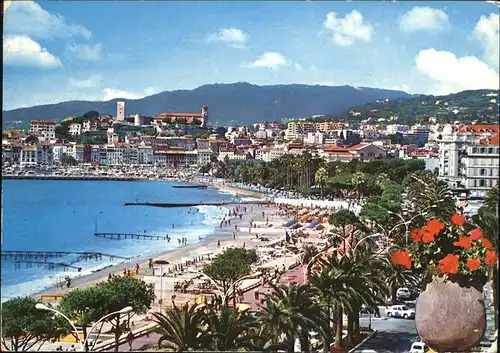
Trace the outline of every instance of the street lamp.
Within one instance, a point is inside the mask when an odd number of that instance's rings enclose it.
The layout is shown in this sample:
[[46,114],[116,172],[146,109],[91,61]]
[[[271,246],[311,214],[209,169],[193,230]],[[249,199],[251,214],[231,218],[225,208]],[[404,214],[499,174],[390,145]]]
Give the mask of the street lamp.
[[65,318],[70,324],[76,333],[76,335],[80,344],[82,353],[84,350],[85,352],[84,346],[81,340],[77,329],[70,319],[65,315],[59,311],[48,306],[42,303],[37,303],[35,306],[36,309],[53,312]]
[[99,323],[103,321],[107,318],[111,316],[125,314],[127,314],[133,311],[133,307],[129,306],[126,307],[120,310],[106,315],[100,319],[93,325],[89,331],[88,330],[87,336],[83,344],[84,349],[85,349],[88,339],[89,341],[90,334]]
[[311,259],[303,269],[303,282],[305,285],[307,278],[307,270],[312,263],[321,255],[330,250],[330,247],[321,251],[312,257]]

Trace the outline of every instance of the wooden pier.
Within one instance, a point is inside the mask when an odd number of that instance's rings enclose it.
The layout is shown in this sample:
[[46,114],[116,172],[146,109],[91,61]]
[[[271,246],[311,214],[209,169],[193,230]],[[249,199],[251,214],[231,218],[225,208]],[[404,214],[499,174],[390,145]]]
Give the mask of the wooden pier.
[[99,232],[95,232],[94,234],[95,236],[107,239],[116,240],[130,239],[143,240],[168,240],[167,236],[163,236],[157,235],[159,236],[145,234],[123,233],[111,233]]
[[2,260],[26,260],[35,261],[39,259],[45,260],[51,258],[58,258],[67,256],[72,255],[76,255],[77,261],[86,260],[84,261],[93,260],[99,260],[105,257],[111,260],[116,259],[130,260],[130,257],[124,257],[110,254],[106,254],[97,252],[76,252],[54,251],[1,251]]
[[32,268],[34,264],[38,267],[46,266],[50,270],[55,270],[56,267],[61,267],[66,271],[69,269],[74,269],[78,271],[79,272],[81,272],[82,268],[68,264],[60,262],[41,261],[31,260],[19,260],[15,261],[15,269],[21,269],[21,264],[26,264],[26,268]]

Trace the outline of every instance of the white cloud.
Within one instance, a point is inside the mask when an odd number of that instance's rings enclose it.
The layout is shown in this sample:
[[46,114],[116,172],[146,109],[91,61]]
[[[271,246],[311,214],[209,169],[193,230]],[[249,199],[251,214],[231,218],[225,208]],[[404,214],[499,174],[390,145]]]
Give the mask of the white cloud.
[[101,43],[97,43],[93,45],[91,44],[78,44],[74,43],[69,46],[69,51],[74,54],[79,58],[86,61],[90,61],[95,62],[101,60],[101,51],[102,47]]
[[302,72],[303,70],[302,64],[301,66],[299,63],[294,63],[294,66],[295,70],[300,71],[298,72]]
[[135,99],[140,99],[153,94],[160,93],[161,89],[157,87],[148,87],[142,92],[133,92],[110,88],[104,88],[103,92],[104,94],[102,100],[105,101],[111,100],[116,98]]
[[440,31],[446,28],[449,22],[448,15],[444,11],[425,6],[426,7],[415,6],[409,11],[402,15],[398,20],[399,27],[401,31],[409,33],[417,31]]
[[333,11],[328,13],[324,22],[324,28],[331,32],[333,36],[333,41],[339,45],[346,46],[353,44],[355,40],[370,41],[373,30],[372,25],[363,23],[363,17],[359,11],[354,10],[343,18],[337,18],[337,14]]
[[500,47],[500,37],[499,33],[500,27],[500,15],[491,12],[489,16],[481,16],[473,31],[473,35],[481,44],[484,52],[483,54],[485,59],[490,65],[498,70],[500,58],[499,59]]
[[236,48],[240,48],[244,47],[247,42],[249,37],[248,34],[241,30],[236,28],[220,28],[217,32],[210,34],[207,39],[208,42],[222,42],[228,45]]
[[88,40],[91,36],[91,32],[83,26],[75,24],[69,24],[65,21],[64,17],[58,14],[51,14],[40,7],[40,5],[33,1],[13,1],[5,17],[5,33],[14,34],[24,34],[38,39],[61,38],[82,37]]
[[277,52],[266,52],[255,60],[249,63],[243,64],[244,67],[251,68],[264,68],[277,69],[281,66],[286,66],[292,64],[289,60],[281,54]]
[[161,89],[157,87],[149,87],[145,89],[144,92],[146,95],[147,96],[153,95],[157,93],[161,92]]
[[19,36],[5,36],[3,43],[3,61],[5,65],[34,67],[43,68],[54,68],[62,66],[61,60],[42,47],[36,42],[27,36],[23,35]]
[[92,88],[98,86],[101,81],[102,83],[102,79],[101,76],[97,75],[93,75],[87,79],[81,79],[83,80],[76,79],[72,77],[69,78],[68,82],[72,87],[81,88]]
[[453,53],[446,51],[441,51],[431,48],[419,52],[415,59],[417,69],[422,73],[428,76],[431,80],[435,81],[435,87],[431,88],[428,93],[439,94],[447,94],[464,90],[485,89],[498,89],[499,85],[498,74],[485,63],[473,56],[469,56],[457,58]]
[[395,85],[390,88],[393,90],[408,92],[409,90],[409,86],[405,84],[400,84],[402,85]]

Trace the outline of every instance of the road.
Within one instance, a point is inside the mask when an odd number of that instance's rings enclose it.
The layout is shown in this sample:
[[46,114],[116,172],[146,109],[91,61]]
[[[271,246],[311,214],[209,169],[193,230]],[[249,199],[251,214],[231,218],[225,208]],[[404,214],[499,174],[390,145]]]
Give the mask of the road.
[[[373,330],[378,330],[376,334],[364,344],[355,351],[357,353],[398,353],[409,352],[412,343],[415,342],[420,341],[415,325],[414,320],[410,320],[391,318],[372,318],[371,326]],[[363,316],[360,320],[360,325],[363,327],[368,327],[369,323],[369,319]]]

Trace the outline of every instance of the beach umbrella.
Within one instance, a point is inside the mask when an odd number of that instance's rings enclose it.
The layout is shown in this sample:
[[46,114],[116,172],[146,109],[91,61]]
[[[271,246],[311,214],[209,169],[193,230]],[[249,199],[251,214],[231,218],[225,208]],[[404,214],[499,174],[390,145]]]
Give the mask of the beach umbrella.
[[236,305],[237,311],[240,312],[244,312],[250,309],[250,306],[247,304],[240,303]]

